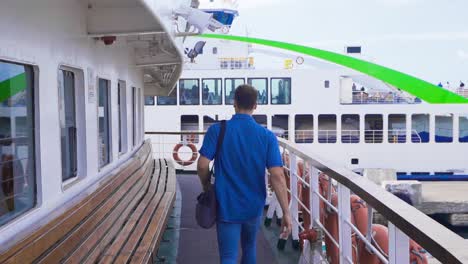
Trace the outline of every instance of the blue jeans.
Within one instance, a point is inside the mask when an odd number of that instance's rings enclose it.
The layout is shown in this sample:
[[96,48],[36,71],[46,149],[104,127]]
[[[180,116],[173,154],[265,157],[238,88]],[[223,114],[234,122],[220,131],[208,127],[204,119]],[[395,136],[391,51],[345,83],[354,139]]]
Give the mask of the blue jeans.
[[217,222],[217,227],[218,245],[221,264],[236,264],[237,262],[239,250],[239,240],[241,241],[242,253],[242,264],[256,264],[256,237],[261,221],[261,217],[255,217],[257,218],[240,223]]

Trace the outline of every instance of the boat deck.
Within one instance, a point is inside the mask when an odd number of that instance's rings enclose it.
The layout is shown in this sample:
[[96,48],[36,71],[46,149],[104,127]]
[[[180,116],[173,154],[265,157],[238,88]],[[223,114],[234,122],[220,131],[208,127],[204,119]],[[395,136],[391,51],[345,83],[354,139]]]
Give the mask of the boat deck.
[[[178,190],[174,210],[168,223],[168,228],[166,231],[158,253],[159,263],[211,263],[219,263],[219,258],[216,234],[216,229],[214,228],[208,230],[200,228],[196,223],[195,218],[195,210],[196,198],[201,191],[199,181],[197,176],[193,174],[177,174]],[[279,231],[279,227],[273,224],[268,228],[264,227],[262,222],[261,232],[258,233],[257,242],[257,263],[274,264],[293,263],[297,263],[299,258],[299,252],[292,249],[291,245],[291,241],[289,241],[284,251],[277,251],[276,246]]]

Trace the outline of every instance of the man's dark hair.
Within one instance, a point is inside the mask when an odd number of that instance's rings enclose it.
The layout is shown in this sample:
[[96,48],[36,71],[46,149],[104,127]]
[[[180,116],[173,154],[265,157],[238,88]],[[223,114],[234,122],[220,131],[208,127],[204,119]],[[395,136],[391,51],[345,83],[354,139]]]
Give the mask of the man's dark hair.
[[254,107],[257,101],[258,92],[257,91],[253,86],[246,84],[242,84],[244,85],[241,85],[236,88],[234,98],[238,108],[240,109],[247,110],[252,110]]

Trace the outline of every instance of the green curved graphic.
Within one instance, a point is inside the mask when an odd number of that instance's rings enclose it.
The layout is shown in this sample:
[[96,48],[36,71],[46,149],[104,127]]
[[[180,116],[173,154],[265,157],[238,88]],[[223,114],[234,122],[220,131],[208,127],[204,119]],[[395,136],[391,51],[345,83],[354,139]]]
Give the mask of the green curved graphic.
[[26,83],[26,76],[24,72],[20,74],[13,77],[0,82],[0,103],[21,92],[26,89],[27,84]]
[[288,50],[304,54],[353,69],[360,72],[373,77],[391,85],[397,88],[405,91],[429,103],[438,104],[457,104],[468,103],[468,99],[457,94],[415,77],[380,65],[352,57],[328,51],[290,43],[262,39],[229,35],[213,34],[203,34],[199,37],[231,40],[252,43]]

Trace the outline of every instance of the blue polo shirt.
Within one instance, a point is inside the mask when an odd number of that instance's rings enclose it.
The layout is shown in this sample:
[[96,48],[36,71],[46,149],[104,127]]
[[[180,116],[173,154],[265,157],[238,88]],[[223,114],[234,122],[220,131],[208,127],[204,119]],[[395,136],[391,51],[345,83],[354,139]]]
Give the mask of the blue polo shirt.
[[[275,136],[272,132],[256,123],[254,119],[249,115],[243,114],[235,114],[232,118],[226,122],[226,130],[223,144],[218,157],[215,161],[215,188],[218,201],[218,221],[229,222],[241,222],[246,221],[261,215],[265,203],[266,195],[265,170],[267,168],[278,167],[282,166],[282,161],[277,140]],[[208,130],[204,138],[203,145],[199,152],[209,160],[213,160],[215,155],[218,138],[220,131],[220,124],[218,123],[211,126]]]

